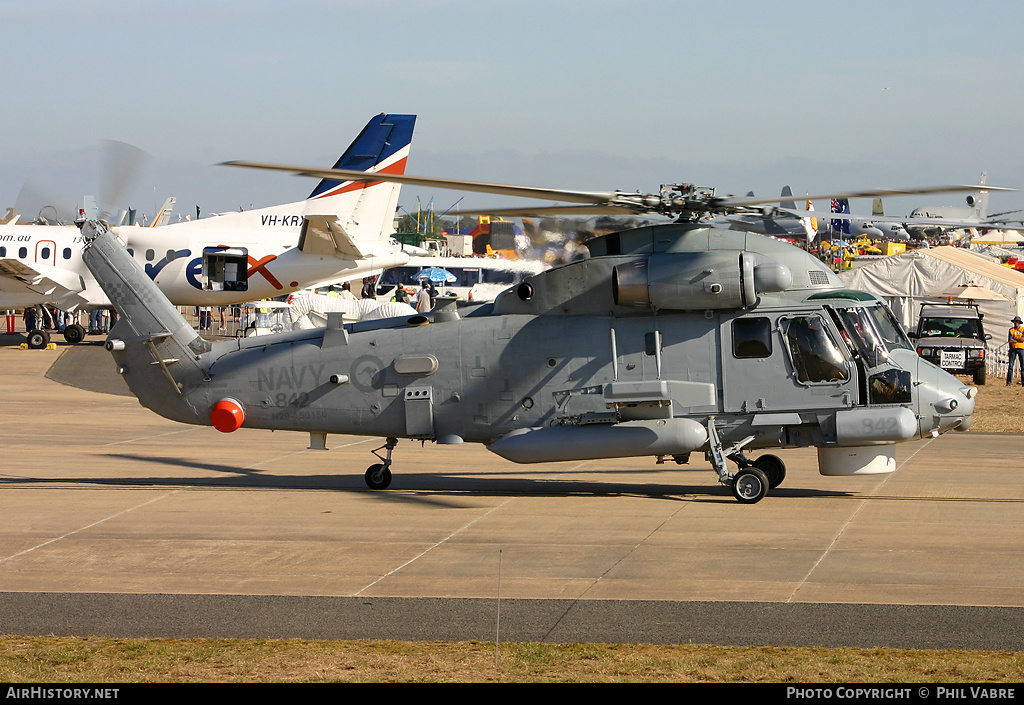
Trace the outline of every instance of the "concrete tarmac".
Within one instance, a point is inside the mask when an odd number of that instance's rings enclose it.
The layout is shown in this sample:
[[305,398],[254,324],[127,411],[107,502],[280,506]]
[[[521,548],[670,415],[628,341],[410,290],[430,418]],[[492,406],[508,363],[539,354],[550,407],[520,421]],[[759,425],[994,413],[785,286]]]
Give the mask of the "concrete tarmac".
[[[786,482],[757,505],[738,505],[698,453],[689,467],[638,458],[516,466],[475,445],[445,446],[399,441],[390,490],[370,492],[361,477],[383,439],[329,435],[327,451],[309,450],[307,435],[246,429],[230,434],[161,419],[124,394],[107,353],[98,344],[39,351],[19,350],[0,335],[0,417],[4,454],[0,469],[0,633],[135,636],[209,636],[586,641],[1024,649],[1024,484],[1021,479],[1024,436],[960,433],[899,446],[895,474],[842,478],[819,476],[814,449],[779,452],[789,469]],[[63,385],[77,380],[118,395]]]

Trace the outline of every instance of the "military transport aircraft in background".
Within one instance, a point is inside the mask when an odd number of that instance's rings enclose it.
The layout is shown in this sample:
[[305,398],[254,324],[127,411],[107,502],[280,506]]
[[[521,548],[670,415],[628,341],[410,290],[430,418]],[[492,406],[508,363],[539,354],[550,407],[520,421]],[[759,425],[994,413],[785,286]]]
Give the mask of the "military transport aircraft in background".
[[[810,243],[814,241],[817,233],[814,217],[797,215],[791,187],[787,185],[783,187],[778,208],[765,208],[761,213],[729,215],[723,217],[730,229]],[[808,200],[808,211],[813,211],[812,203]],[[747,196],[753,198],[753,192],[748,192]]]
[[[903,223],[911,235],[917,238],[939,235],[949,230],[972,228],[978,230],[1024,230],[1021,220],[1007,221],[1002,217],[1022,211],[1016,210],[993,214],[988,214],[989,192],[992,188],[980,188],[976,193],[970,194],[966,197],[966,207],[922,207],[914,209]],[[986,186],[986,174],[984,171],[979,178],[979,187]]]
[[815,215],[823,223],[818,232],[820,239],[824,240],[835,239],[856,239],[864,237],[877,241],[888,241],[905,242],[911,240],[910,235],[901,222],[884,216],[882,198],[874,198],[871,216],[851,215],[848,199],[835,199],[831,201],[830,211]]
[[[715,196],[713,190],[684,184],[666,185],[659,194],[569,191],[385,175],[396,182],[564,200],[576,205],[517,210],[539,212],[658,214],[676,218],[674,223],[609,233],[586,241],[587,256],[532,276],[499,294],[493,303],[456,309],[452,300],[427,313],[347,324],[329,313],[326,327],[210,343],[189,326],[102,222],[84,223],[84,261],[121,315],[106,344],[128,385],[143,405],[168,418],[233,433],[241,427],[309,432],[311,448],[325,448],[328,433],[386,437],[363,478],[371,489],[386,489],[391,481],[392,454],[401,437],[444,444],[483,443],[495,454],[518,463],[645,457],[688,463],[692,452],[702,452],[719,479],[741,503],[755,503],[785,480],[785,465],[777,455],[745,456],[753,449],[816,447],[821,474],[844,475],[893,472],[896,466],[894,444],[970,427],[977,390],[921,358],[883,301],[865,292],[846,290],[841,280],[810,253],[778,240],[713,226],[705,218],[745,212],[757,200]],[[352,178],[352,173],[325,170],[319,178]],[[961,186],[899,192],[946,192]]]
[[[977,184],[966,198],[967,207],[923,207],[914,209],[909,216],[888,216],[884,214],[881,198],[874,198],[871,217],[850,214],[848,199],[833,199],[830,212],[812,214],[826,225],[819,229],[822,239],[836,238],[853,239],[863,235],[875,240],[887,240],[906,241],[912,239],[919,240],[944,234],[952,230],[1001,230],[1024,231],[1024,224],[1020,220],[1008,221],[1002,217],[1021,211],[1009,211],[992,215],[988,214],[989,191],[1013,190],[986,185],[986,174],[982,173]],[[806,217],[810,214],[805,211],[782,208],[786,215],[792,218]]]
[[[115,227],[113,231],[160,289],[176,305],[224,305],[273,297],[323,282],[357,278],[405,263],[409,257],[390,242],[400,186],[394,183],[329,179],[322,180],[305,200],[248,211],[220,215],[158,227]],[[82,234],[77,226],[8,225],[0,225],[0,310],[48,304],[69,311],[110,307],[111,303],[82,261]],[[381,114],[373,117],[336,163],[338,168],[365,175],[377,173],[404,174],[416,116]],[[45,347],[49,334],[39,330],[29,332],[30,347]],[[86,333],[81,325],[67,326],[64,335],[71,342],[79,342]]]

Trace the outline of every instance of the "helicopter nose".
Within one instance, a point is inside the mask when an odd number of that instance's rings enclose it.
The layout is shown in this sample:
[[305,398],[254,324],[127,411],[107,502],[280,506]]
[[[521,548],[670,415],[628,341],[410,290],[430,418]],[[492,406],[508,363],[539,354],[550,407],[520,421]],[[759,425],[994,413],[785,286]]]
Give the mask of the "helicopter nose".
[[919,367],[918,406],[922,435],[937,435],[953,429],[965,432],[971,425],[978,388],[968,386],[945,371],[921,359]]

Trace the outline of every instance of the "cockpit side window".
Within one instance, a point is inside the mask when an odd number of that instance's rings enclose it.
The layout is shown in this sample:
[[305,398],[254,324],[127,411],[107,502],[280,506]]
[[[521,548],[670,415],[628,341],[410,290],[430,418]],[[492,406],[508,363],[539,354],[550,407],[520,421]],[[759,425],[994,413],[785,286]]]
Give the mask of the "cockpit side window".
[[850,377],[850,371],[846,360],[839,347],[828,332],[823,319],[816,315],[785,317],[780,322],[798,382],[806,384],[846,382]]
[[732,322],[732,341],[734,358],[763,358],[772,356],[771,322],[767,317],[738,318]]

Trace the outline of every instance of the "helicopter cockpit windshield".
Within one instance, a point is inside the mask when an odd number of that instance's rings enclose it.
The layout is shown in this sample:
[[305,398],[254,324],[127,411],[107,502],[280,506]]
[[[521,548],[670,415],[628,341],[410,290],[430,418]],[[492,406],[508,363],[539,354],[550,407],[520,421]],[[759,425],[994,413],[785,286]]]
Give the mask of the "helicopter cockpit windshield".
[[866,371],[882,366],[886,367],[870,374],[867,387],[871,404],[905,403],[911,400],[910,373],[893,364],[890,355],[894,350],[903,349],[915,352],[909,340],[889,310],[882,305],[864,307],[842,308],[835,310],[838,322],[846,338],[855,350]]
[[894,350],[902,348],[913,352],[914,348],[890,312],[884,306],[871,306],[869,307],[843,308],[837,310],[840,325],[867,366],[872,368],[884,363],[889,358],[889,354]]

